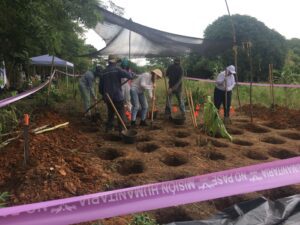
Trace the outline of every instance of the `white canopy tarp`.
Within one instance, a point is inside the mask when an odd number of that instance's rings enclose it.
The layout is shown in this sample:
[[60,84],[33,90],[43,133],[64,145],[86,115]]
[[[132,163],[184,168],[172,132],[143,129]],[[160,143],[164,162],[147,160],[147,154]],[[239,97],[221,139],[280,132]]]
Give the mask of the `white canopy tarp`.
[[[47,55],[43,55],[30,58],[30,62],[32,65],[36,65],[51,66],[52,64],[52,60],[53,56],[46,54]],[[54,66],[61,67],[69,67],[73,68],[74,66],[74,64],[65,60],[59,58],[55,56],[54,57]]]

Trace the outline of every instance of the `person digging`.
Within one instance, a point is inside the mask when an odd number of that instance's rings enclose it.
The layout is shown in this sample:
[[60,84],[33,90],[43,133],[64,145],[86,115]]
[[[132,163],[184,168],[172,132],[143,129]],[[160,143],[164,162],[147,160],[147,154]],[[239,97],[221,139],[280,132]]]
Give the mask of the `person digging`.
[[140,105],[141,107],[141,117],[140,126],[147,126],[146,120],[148,109],[148,104],[147,99],[145,95],[145,91],[147,90],[149,94],[149,97],[153,100],[156,98],[153,94],[153,89],[154,89],[156,85],[155,80],[158,79],[162,78],[162,73],[160,69],[155,69],[150,72],[151,73],[148,72],[138,75],[136,79],[132,81],[130,91],[132,108],[131,115],[131,127],[135,127],[136,125],[136,119],[139,108]]

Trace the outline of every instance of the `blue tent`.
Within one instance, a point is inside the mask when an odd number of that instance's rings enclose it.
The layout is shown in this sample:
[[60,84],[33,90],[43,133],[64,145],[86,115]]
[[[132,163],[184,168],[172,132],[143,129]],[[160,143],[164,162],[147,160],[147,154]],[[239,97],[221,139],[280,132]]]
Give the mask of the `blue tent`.
[[[50,66],[52,65],[52,60],[53,56],[46,54],[47,55],[43,55],[30,58],[31,62],[29,62],[33,65],[37,65]],[[54,62],[54,66],[61,67],[69,67],[73,68],[74,66],[74,64],[65,60],[59,58],[54,56]]]

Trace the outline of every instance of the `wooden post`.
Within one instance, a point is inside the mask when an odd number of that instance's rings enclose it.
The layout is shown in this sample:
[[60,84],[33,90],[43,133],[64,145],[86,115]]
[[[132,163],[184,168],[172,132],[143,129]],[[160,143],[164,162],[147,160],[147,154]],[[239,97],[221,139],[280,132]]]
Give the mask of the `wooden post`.
[[26,166],[29,161],[29,116],[28,114],[24,114],[24,126],[23,130],[24,129],[23,133],[24,141],[24,166]]

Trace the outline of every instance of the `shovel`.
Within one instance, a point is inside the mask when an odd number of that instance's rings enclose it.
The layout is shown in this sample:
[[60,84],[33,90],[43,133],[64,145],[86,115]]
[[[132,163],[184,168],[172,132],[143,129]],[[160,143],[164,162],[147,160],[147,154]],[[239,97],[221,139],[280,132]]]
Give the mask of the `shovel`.
[[129,144],[134,143],[136,138],[137,132],[133,130],[128,130],[124,122],[119,113],[115,107],[115,106],[108,93],[106,93],[106,95],[117,116],[122,125],[124,129],[121,133],[122,137],[124,142]]

